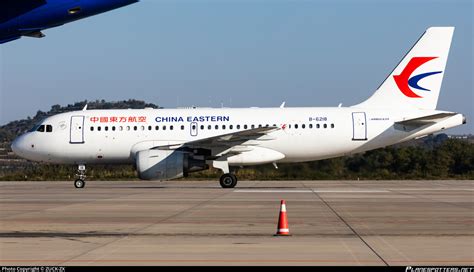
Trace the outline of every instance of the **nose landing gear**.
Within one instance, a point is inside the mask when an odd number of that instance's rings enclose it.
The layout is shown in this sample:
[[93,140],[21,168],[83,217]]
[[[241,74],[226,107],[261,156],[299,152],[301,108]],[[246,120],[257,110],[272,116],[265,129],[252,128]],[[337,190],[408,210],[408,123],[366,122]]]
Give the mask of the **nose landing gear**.
[[75,180],[74,185],[75,187],[79,189],[79,188],[83,188],[85,187],[86,169],[85,165],[78,165],[78,168],[76,176],[79,177]]

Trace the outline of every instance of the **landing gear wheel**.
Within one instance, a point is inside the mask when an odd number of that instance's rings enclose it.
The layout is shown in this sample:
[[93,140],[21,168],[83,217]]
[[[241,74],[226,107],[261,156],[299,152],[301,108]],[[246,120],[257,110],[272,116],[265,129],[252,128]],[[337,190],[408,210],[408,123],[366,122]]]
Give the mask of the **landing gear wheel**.
[[77,188],[84,188],[85,186],[85,181],[81,179],[77,179],[76,181],[75,179],[74,186]]
[[223,188],[233,188],[236,186],[237,182],[237,178],[235,175],[231,174],[225,174],[220,177],[220,184],[222,187]]

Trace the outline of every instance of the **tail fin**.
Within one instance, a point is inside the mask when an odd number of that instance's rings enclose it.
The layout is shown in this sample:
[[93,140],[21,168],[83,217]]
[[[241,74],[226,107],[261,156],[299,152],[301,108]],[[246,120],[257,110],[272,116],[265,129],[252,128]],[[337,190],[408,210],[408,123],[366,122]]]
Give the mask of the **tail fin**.
[[453,34],[455,27],[432,27],[427,29],[417,42],[369,99],[353,107],[374,108],[401,108],[436,109],[438,99]]

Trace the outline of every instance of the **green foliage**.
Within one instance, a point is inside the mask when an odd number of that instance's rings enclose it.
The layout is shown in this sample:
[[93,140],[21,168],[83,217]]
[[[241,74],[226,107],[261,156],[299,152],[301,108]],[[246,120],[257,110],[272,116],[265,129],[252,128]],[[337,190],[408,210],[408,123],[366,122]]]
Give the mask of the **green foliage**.
[[[234,169],[241,180],[245,179],[254,180],[282,180],[305,179],[327,180],[336,179],[445,179],[474,179],[474,144],[461,140],[450,139],[432,148],[425,148],[418,146],[389,147],[351,156],[303,163],[279,164],[277,170],[271,165],[266,165]],[[76,166],[52,165],[30,162],[20,166],[12,168],[7,165],[0,165],[0,180],[73,180],[76,170]],[[97,180],[123,180],[138,179],[133,165],[108,165],[100,166],[88,165],[88,179]],[[217,169],[212,169],[205,171],[191,174],[190,179],[216,179],[222,174]]]
[[[278,170],[269,165],[237,169],[237,173],[241,179],[256,179],[260,180],[271,179],[282,179],[286,180],[297,179],[376,179],[474,179],[474,144],[464,140],[449,139],[433,144],[431,140],[425,146],[413,146],[391,147],[369,151],[363,154],[357,154],[352,156],[311,162],[292,164],[280,164]],[[219,176],[219,171],[209,171],[193,174],[194,178],[215,178]]]

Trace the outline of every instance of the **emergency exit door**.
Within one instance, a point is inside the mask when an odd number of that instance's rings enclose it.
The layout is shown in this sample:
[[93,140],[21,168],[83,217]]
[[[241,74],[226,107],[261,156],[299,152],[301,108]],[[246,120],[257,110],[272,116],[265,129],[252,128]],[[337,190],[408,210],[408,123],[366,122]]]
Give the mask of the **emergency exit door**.
[[83,116],[73,116],[71,117],[70,128],[70,143],[73,144],[83,144],[84,142],[84,121],[85,117]]
[[353,128],[353,136],[352,140],[355,141],[366,141],[367,139],[367,127],[366,116],[365,112],[353,112],[352,114]]
[[192,122],[190,125],[190,132],[191,136],[197,136],[198,134],[198,124],[196,122]]

